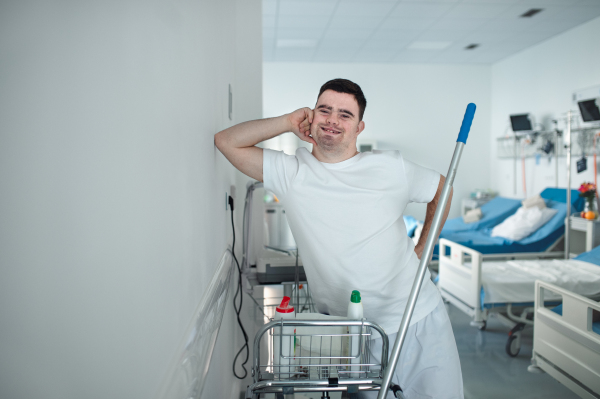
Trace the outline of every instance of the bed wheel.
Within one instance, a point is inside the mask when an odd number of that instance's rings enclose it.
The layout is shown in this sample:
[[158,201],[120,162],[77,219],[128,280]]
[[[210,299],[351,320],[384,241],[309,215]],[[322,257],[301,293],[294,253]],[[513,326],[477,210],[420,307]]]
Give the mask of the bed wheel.
[[520,343],[518,339],[518,336],[514,335],[510,335],[508,339],[506,345],[505,350],[506,348],[506,353],[511,357],[515,357],[519,354],[520,348]]
[[484,331],[485,330],[487,326],[487,322],[484,320],[480,326],[477,328],[482,331]]

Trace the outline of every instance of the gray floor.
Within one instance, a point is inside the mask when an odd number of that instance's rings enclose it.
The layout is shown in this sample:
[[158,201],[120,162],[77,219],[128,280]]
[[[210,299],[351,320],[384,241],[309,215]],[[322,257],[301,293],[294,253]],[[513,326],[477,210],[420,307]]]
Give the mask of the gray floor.
[[486,398],[492,399],[499,398],[517,398],[528,399],[539,398],[550,399],[559,398],[563,399],[578,398],[574,393],[547,374],[534,374],[527,372],[532,352],[532,329],[527,329],[523,332],[522,345],[519,355],[513,359],[504,352],[509,328],[505,326],[495,318],[489,318],[486,331],[481,331],[469,325],[470,318],[460,311],[449,304],[447,308],[452,323],[462,368],[465,399]]

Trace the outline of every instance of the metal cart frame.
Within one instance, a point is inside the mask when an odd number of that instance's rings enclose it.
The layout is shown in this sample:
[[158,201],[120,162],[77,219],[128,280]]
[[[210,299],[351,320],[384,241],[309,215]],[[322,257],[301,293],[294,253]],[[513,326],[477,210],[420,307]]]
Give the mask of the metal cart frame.
[[[247,388],[246,399],[259,398],[261,394],[275,393],[278,398],[298,392],[323,392],[323,397],[329,397],[328,392],[343,392],[343,397],[351,397],[359,391],[370,390],[380,390],[383,372],[387,366],[389,347],[388,337],[383,329],[377,324],[364,320],[316,320],[282,319],[267,323],[257,332],[254,342],[254,352],[252,372],[254,383]],[[286,356],[280,351],[280,358],[289,361],[285,366],[272,364],[271,359],[266,363],[261,364],[260,347],[263,336],[268,333],[269,342],[273,342],[277,337],[282,349],[284,336],[294,340],[294,348],[301,348],[299,353]],[[381,363],[372,362],[370,358],[370,347],[372,339],[381,337],[382,352]],[[343,353],[342,346],[353,339],[358,341],[357,356],[351,356],[350,352]],[[322,331],[328,327],[335,327],[357,332],[334,334]],[[286,328],[300,328],[313,333],[284,334]],[[340,353],[332,353],[334,338],[340,345]],[[310,340],[310,351],[303,349],[302,340]],[[313,339],[317,343],[318,353],[314,353]],[[329,348],[322,344],[324,339],[329,341]],[[289,371],[280,371],[284,367]],[[378,336],[373,337],[376,332]]]

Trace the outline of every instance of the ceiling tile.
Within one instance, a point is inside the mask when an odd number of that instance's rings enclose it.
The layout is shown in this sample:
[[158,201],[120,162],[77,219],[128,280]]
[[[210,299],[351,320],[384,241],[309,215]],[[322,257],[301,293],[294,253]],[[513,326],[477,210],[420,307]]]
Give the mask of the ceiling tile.
[[[518,3],[506,9],[499,17],[502,18],[518,19],[524,21],[528,21],[532,23],[535,23],[541,19],[552,18],[559,18],[567,7],[552,5],[548,3],[539,1],[534,3],[526,3],[524,2]],[[533,8],[542,9],[541,12],[531,17],[520,17],[523,14]]]
[[405,48],[413,41],[411,40],[378,40],[370,39],[363,45],[363,49],[371,49],[395,51]]
[[262,20],[263,28],[275,28],[276,26],[276,21],[277,19],[275,15],[263,15]]
[[390,14],[391,17],[413,18],[428,19],[436,19],[447,13],[455,5],[451,4],[444,4],[422,3],[423,2],[415,3],[408,3],[401,2],[397,6]]
[[320,39],[325,31],[325,27],[318,29],[309,29],[311,30],[296,28],[279,28],[277,31],[277,39]]
[[452,51],[445,51],[441,52],[430,59],[428,62],[435,63],[466,63],[470,61],[474,57],[473,53],[465,51],[464,52]]
[[373,29],[381,25],[381,23],[385,17],[371,17],[349,16],[341,16],[336,14],[333,18],[330,23],[330,28],[354,28],[369,29]]
[[394,2],[368,2],[357,0],[348,0],[346,1],[340,2],[336,10],[336,15],[345,16],[386,16],[394,7],[396,3]]
[[495,18],[507,10],[510,6],[507,4],[460,4],[449,10],[445,15],[446,18],[458,18],[456,19],[465,18]]
[[384,63],[391,62],[396,55],[398,51],[388,51],[381,49],[364,49],[357,53],[354,57],[355,62],[373,63],[382,62]]
[[488,22],[481,27],[476,31],[481,32],[514,32],[525,31],[531,28],[534,24],[531,20],[525,19],[513,19],[499,18]]
[[420,35],[424,31],[421,29],[416,30],[406,29],[380,29],[375,31],[371,37],[371,39],[376,40],[380,40],[407,41],[411,41]]
[[570,29],[578,25],[578,23],[570,20],[558,19],[546,19],[539,22],[525,32],[543,32],[552,35],[560,33]]
[[444,30],[467,31],[471,31],[475,30],[479,28],[490,21],[490,19],[478,18],[452,18],[445,16],[433,24],[429,29]]
[[492,45],[498,43],[507,39],[515,33],[513,32],[505,30],[504,31],[488,32],[477,31],[466,34],[461,40],[465,42],[481,44],[487,46]]
[[300,28],[307,29],[320,28],[327,25],[330,19],[328,16],[317,16],[309,18],[300,18],[296,16],[286,15],[280,15],[278,22],[278,28]]
[[442,30],[435,30],[431,29],[427,30],[418,36],[418,40],[423,41],[453,41],[458,40],[466,36],[466,32],[462,31]]
[[263,28],[262,32],[263,34],[263,39],[268,38],[273,39],[275,36],[275,28]]
[[275,61],[290,61],[305,62],[309,62],[313,55],[315,51],[314,49],[293,49],[278,49],[273,53]]
[[520,2],[522,0],[463,0],[463,3],[480,4],[487,4],[491,3],[502,4],[512,4]]
[[435,23],[435,19],[414,18],[396,17],[388,17],[381,25],[381,29],[417,29],[421,30],[426,29],[430,27]]
[[345,52],[339,52],[328,50],[318,50],[312,58],[312,62],[326,62],[343,63],[352,62],[355,52],[351,53]]
[[316,15],[325,16],[332,14],[335,9],[337,2],[336,0],[287,0],[283,1],[279,1],[279,15],[306,16],[312,16]]
[[439,51],[431,50],[404,50],[399,53],[393,60],[395,62],[405,62],[424,63],[439,53]]
[[373,33],[373,29],[328,29],[324,39],[334,40],[340,42],[363,39],[367,38]]
[[275,15],[277,12],[277,0],[262,0],[262,14],[265,15],[272,14],[270,15]]
[[509,56],[512,52],[502,51],[487,51],[474,54],[473,58],[469,61],[472,63],[493,63],[501,60]]

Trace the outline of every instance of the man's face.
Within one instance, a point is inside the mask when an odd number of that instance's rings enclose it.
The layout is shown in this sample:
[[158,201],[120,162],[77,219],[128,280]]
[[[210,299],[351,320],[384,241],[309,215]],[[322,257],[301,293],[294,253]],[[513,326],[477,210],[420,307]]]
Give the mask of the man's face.
[[364,128],[364,122],[359,121],[359,109],[357,101],[353,95],[346,93],[341,93],[331,90],[325,90],[318,99],[314,111],[314,116],[311,128],[311,135],[321,149],[326,152],[333,153],[344,153],[352,145],[356,146],[356,139],[358,135]]

